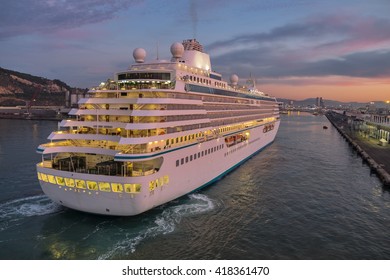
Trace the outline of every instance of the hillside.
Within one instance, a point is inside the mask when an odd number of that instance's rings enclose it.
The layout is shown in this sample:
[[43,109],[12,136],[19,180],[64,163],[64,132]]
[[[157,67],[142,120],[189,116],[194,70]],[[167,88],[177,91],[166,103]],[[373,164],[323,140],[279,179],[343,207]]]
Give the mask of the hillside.
[[65,105],[65,96],[66,92],[74,92],[85,91],[82,89],[72,88],[65,83],[57,79],[51,80],[44,78],[14,71],[6,69],[0,67],[0,106],[11,106],[24,105],[28,102],[33,102],[33,105],[43,105],[47,106],[50,105],[61,106]]

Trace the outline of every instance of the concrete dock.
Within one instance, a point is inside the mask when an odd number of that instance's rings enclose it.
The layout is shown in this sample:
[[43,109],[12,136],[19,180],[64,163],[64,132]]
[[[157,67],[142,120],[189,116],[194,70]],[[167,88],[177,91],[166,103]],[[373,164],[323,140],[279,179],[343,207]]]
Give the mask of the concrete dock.
[[385,186],[390,187],[390,145],[384,146],[380,145],[379,141],[376,139],[364,137],[356,131],[352,130],[349,121],[349,117],[335,112],[327,112],[325,115],[332,124],[349,143],[358,153],[362,157],[363,161],[367,163],[370,167],[372,171],[376,173]]

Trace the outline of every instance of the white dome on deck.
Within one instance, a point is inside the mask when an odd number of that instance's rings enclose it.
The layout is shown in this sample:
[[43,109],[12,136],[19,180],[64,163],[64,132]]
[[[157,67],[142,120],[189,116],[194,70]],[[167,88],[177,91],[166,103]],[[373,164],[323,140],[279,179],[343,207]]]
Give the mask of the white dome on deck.
[[180,58],[182,57],[184,52],[184,48],[183,44],[179,43],[180,42],[176,42],[171,45],[170,50],[172,54],[173,58]]
[[238,81],[239,81],[239,77],[235,74],[232,74],[230,77],[230,81],[232,85],[237,85]]
[[133,55],[135,62],[139,63],[143,63],[145,59],[146,55],[146,53],[145,49],[141,48],[136,48],[135,50],[134,48]]

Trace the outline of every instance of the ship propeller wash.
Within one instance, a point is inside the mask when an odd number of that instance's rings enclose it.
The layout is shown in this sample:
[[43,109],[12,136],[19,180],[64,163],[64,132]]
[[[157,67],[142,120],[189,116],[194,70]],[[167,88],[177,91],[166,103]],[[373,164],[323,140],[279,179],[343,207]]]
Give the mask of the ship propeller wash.
[[222,80],[222,76],[212,69],[209,55],[204,52],[202,45],[193,38],[171,46],[172,60],[145,61],[146,51],[139,47],[133,53],[135,62],[127,70],[116,73],[113,79],[90,89],[86,97],[79,100],[78,107],[71,110],[69,119],[60,122],[58,131],[52,132],[48,138],[50,142],[39,146],[36,151],[42,155],[42,161],[37,164],[37,174],[43,192],[54,201],[66,207],[91,213],[124,216],[136,215],[213,183],[247,159],[273,142],[280,124],[279,108],[276,99],[259,91],[254,87],[240,86],[238,76],[233,74],[228,82]]

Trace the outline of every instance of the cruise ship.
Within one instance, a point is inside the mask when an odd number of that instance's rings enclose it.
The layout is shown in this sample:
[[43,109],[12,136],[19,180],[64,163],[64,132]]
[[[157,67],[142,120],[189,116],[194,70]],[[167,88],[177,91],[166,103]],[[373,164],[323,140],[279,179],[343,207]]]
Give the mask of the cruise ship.
[[133,51],[134,62],[127,70],[116,73],[113,78],[88,91],[87,95],[78,101],[78,107],[69,111],[69,119],[60,122],[57,130],[48,135],[49,142],[41,145],[36,150],[43,158],[37,165],[37,176],[44,193],[54,201],[66,207],[86,212],[107,215],[127,216],[136,215],[202,188],[218,180],[249,158],[269,145],[274,141],[280,122],[279,110],[277,99],[257,90],[253,82],[240,85],[238,75],[232,74],[229,82],[224,81],[221,75],[213,70],[209,56],[197,40],[191,39],[170,46],[171,60],[146,60],[146,51],[140,47]]

